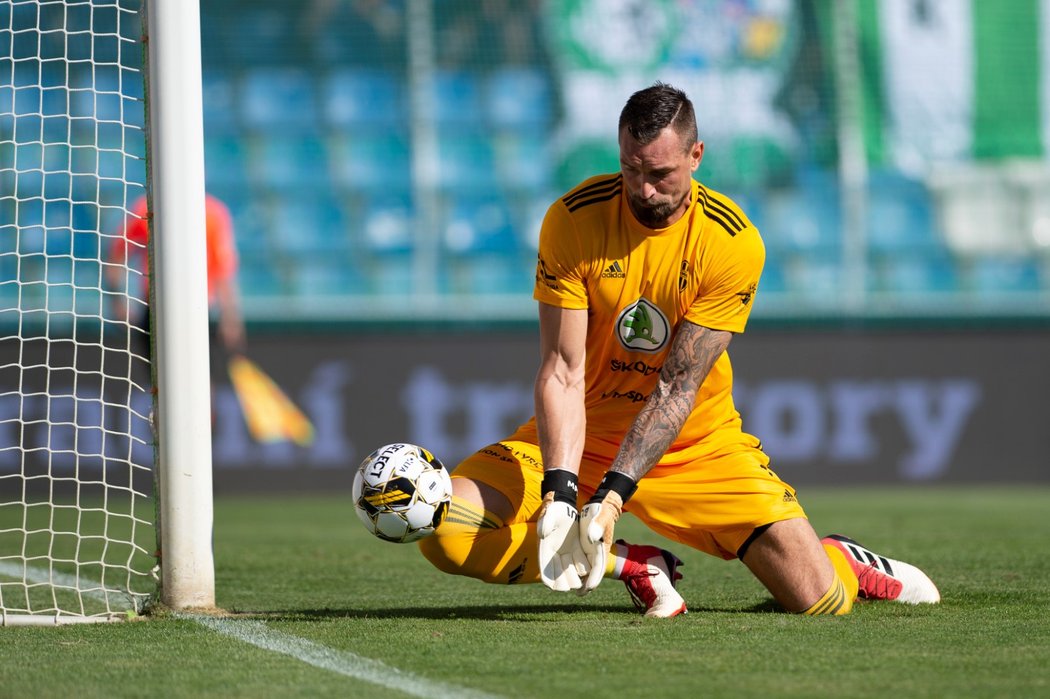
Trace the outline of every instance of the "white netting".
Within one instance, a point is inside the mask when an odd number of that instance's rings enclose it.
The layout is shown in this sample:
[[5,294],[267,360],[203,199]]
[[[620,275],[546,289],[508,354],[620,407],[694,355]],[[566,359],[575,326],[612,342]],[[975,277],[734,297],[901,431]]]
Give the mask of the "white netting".
[[140,7],[138,0],[0,0],[0,613],[5,621],[21,615],[106,618],[142,606],[155,589],[153,470],[149,352],[143,287],[145,254],[141,247],[110,262],[126,217],[145,190],[145,144]]

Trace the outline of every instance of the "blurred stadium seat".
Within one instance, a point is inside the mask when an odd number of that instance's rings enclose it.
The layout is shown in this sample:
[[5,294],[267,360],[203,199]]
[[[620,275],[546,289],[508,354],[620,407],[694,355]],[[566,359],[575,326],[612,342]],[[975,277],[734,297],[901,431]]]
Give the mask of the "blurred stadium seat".
[[331,183],[328,166],[328,157],[326,144],[319,137],[294,133],[290,135],[273,135],[259,136],[249,140],[249,170],[253,184],[272,190],[286,190],[290,191],[307,189],[328,188]]
[[405,86],[404,79],[393,73],[378,70],[347,68],[341,68],[330,73],[321,82],[324,121],[331,127],[338,129],[351,129],[351,135],[357,135],[353,130],[364,127],[385,131],[402,129],[407,120]]
[[511,211],[505,201],[496,197],[468,197],[459,196],[452,199],[447,206],[448,213],[443,223],[443,241],[445,249],[453,254],[462,255],[497,252],[510,253],[520,249],[514,230]]
[[494,69],[485,79],[484,88],[485,114],[490,124],[497,129],[524,130],[545,129],[553,120],[552,107],[553,101],[552,88],[546,74],[538,68],[511,66]]
[[551,154],[550,138],[543,133],[526,131],[521,133],[512,132],[495,136],[492,141],[495,171],[498,175],[500,180],[507,188],[534,191],[547,187],[550,183],[553,172],[553,164]]
[[411,168],[409,147],[406,136],[397,133],[367,134],[353,133],[335,136],[330,142],[331,161],[334,184],[340,189],[369,192],[407,191],[411,184]]
[[941,248],[928,192],[922,183],[905,177],[899,173],[888,171],[872,172],[869,179],[867,215],[867,234],[869,248],[876,252],[927,250]]
[[462,71],[437,70],[434,74],[433,82],[430,87],[430,97],[432,101],[433,115],[439,127],[457,126],[463,128],[475,128],[483,125],[484,117],[482,86],[480,78],[472,72]]
[[290,290],[296,296],[303,298],[360,295],[370,291],[367,277],[349,255],[304,256],[296,259],[290,270]]
[[973,260],[968,271],[969,288],[980,295],[1001,293],[1032,292],[1039,291],[1041,287],[1039,266],[1034,260],[1026,258],[1006,258],[986,257]]
[[235,133],[239,127],[238,114],[239,99],[236,93],[235,80],[228,70],[203,70],[202,77],[202,103],[205,134],[209,136],[223,136]]
[[362,216],[362,231],[361,242],[367,252],[380,255],[401,254],[410,252],[413,242],[414,212],[410,198],[407,193],[382,195],[369,199]]
[[236,67],[274,66],[304,61],[305,56],[299,52],[294,40],[295,35],[292,26],[292,17],[277,4],[237,2],[221,7],[208,7],[219,3],[202,3],[202,12],[213,12],[212,21],[229,27],[233,30],[222,32],[227,45],[225,54]]
[[447,283],[449,292],[471,295],[506,295],[510,294],[529,295],[532,291],[535,274],[535,264],[519,255],[494,253],[489,253],[450,258],[445,266],[445,270],[449,277]]
[[790,256],[784,263],[785,284],[786,290],[806,300],[816,306],[834,307],[843,291],[843,272],[838,254],[829,252],[815,253],[809,252]]
[[238,283],[242,294],[247,297],[255,297],[262,298],[283,296],[289,293],[289,289],[273,256],[265,253],[255,252],[242,252],[240,256],[240,268],[238,272]]
[[765,262],[759,284],[759,292],[765,294],[777,294],[782,293],[788,290],[788,283],[785,272],[782,265],[779,260],[767,258]]
[[242,138],[236,135],[206,135],[204,143],[206,186],[210,189],[217,189],[239,187],[243,187],[248,179],[247,157],[245,144]]
[[810,252],[817,254],[825,254],[840,247],[841,213],[839,207],[837,189],[830,185],[799,190],[787,190],[770,192],[762,208],[762,224],[761,233],[767,248],[767,254]]
[[959,291],[959,276],[955,261],[947,252],[939,250],[921,251],[899,250],[875,257],[872,271],[874,291],[908,294],[919,294],[932,293],[941,294]]
[[247,128],[268,133],[288,133],[290,129],[300,134],[311,135],[319,130],[318,105],[315,82],[311,73],[305,68],[256,68],[246,71],[242,79],[240,99],[242,107],[242,121]]
[[438,140],[438,186],[447,191],[484,190],[492,187],[495,168],[495,162],[491,139],[485,133],[465,132],[455,133],[440,133]]
[[280,254],[295,255],[302,253],[335,253],[345,250],[348,246],[347,232],[343,213],[337,201],[330,196],[306,194],[290,194],[274,198],[271,207],[269,226],[276,251]]

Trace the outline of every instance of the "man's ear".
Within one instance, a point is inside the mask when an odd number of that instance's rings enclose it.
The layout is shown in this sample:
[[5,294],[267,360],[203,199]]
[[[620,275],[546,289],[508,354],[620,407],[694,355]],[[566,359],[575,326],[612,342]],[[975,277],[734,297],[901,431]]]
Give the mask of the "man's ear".
[[697,141],[694,145],[690,153],[691,159],[691,171],[695,172],[699,166],[702,160],[704,149],[704,141]]

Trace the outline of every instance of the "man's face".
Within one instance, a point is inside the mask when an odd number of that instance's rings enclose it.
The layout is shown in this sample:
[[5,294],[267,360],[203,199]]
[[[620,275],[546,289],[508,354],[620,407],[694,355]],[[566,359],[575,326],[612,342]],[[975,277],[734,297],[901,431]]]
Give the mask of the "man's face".
[[655,229],[667,227],[679,219],[688,207],[692,174],[700,164],[703,152],[703,142],[685,143],[670,126],[663,129],[655,140],[642,146],[624,129],[619,133],[620,162],[629,205],[636,219],[647,227]]

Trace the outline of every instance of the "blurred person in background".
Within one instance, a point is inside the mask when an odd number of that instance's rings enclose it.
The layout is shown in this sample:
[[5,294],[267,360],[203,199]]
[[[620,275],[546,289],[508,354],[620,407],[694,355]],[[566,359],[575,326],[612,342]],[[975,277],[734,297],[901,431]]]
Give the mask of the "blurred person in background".
[[[120,230],[114,236],[107,255],[106,275],[109,288],[127,293],[113,295],[113,312],[117,320],[128,322],[132,329],[131,350],[149,365],[150,359],[150,338],[148,241],[150,225],[147,197],[143,195],[133,205]],[[245,327],[241,313],[239,287],[237,282],[238,262],[232,217],[228,207],[214,195],[205,194],[207,277],[209,306],[216,311],[216,321],[212,327],[212,337],[219,340],[221,353],[212,341],[212,367],[226,366],[222,352],[227,355],[244,353],[246,345]],[[139,288],[124,288],[139,281]],[[138,299],[142,303],[128,303],[132,299]]]
[[857,597],[932,604],[941,598],[935,585],[919,568],[872,552],[841,535],[818,538],[792,488],[774,473],[758,439],[744,432],[732,395],[732,371],[726,350],[733,336],[744,331],[766,257],[760,234],[736,203],[693,179],[703,156],[692,103],[682,91],[658,82],[630,96],[619,118],[620,173],[591,176],[551,205],[542,224],[534,296],[539,302],[541,361],[534,388],[536,416],[507,439],[479,450],[453,470],[453,499],[445,522],[418,545],[438,569],[497,584],[543,582],[554,590],[588,592],[609,576],[624,581],[633,600],[648,616],[671,617],[687,611],[677,587],[679,558],[660,547],[616,541],[613,529],[622,511],[632,512],[657,534],[725,560],[740,559],[786,611],[815,615],[849,613]]

